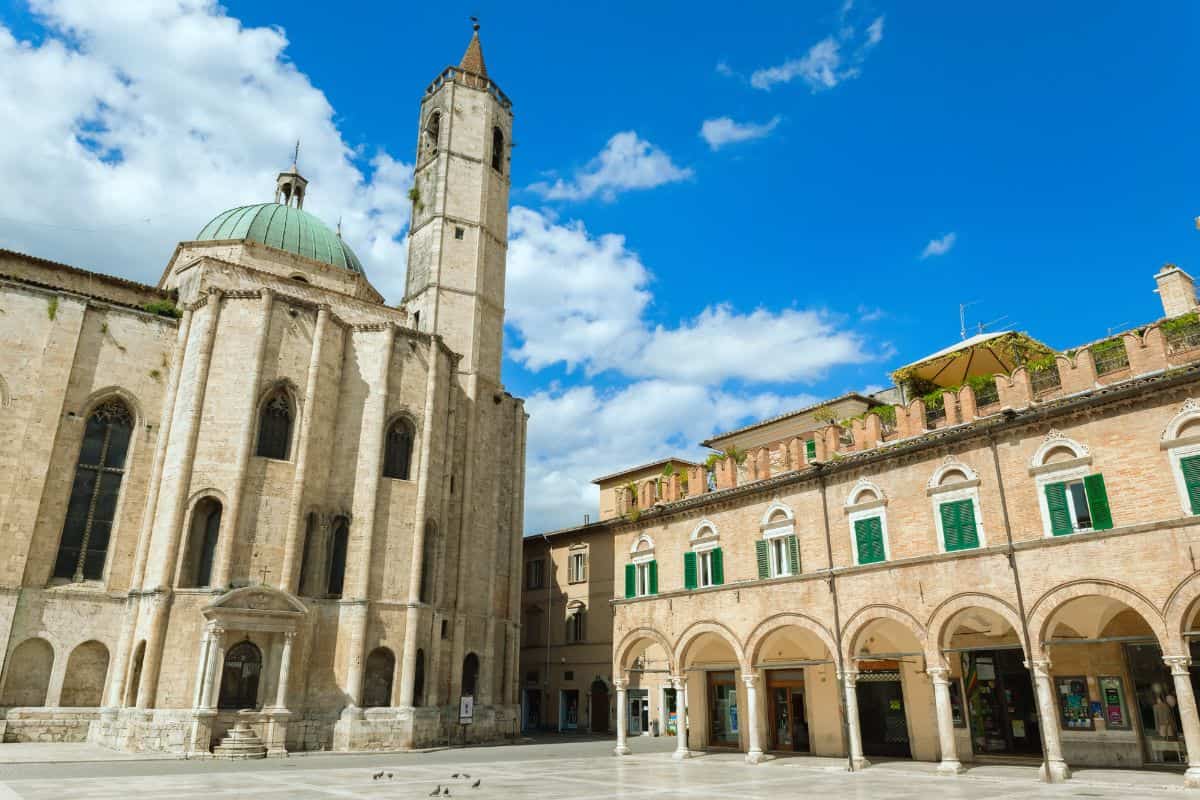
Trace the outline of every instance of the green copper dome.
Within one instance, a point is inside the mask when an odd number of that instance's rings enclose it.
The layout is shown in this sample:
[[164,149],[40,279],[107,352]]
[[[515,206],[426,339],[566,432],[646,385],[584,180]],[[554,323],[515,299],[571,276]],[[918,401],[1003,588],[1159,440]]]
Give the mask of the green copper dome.
[[341,237],[315,216],[297,208],[276,203],[264,203],[234,208],[223,212],[209,222],[196,237],[196,241],[250,240],[300,256],[355,272],[365,274],[359,259]]

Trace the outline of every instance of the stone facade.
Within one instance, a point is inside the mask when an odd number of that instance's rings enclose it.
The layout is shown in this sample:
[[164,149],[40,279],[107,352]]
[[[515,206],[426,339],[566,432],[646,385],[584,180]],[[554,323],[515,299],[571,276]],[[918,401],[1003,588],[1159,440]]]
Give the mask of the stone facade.
[[[489,235],[506,240],[510,114],[507,101],[491,81],[451,67],[428,88],[422,108],[453,98],[458,130],[442,129],[447,172],[415,208],[410,269],[460,287],[478,286],[488,313],[440,312],[438,302],[417,292],[398,308],[387,307],[365,276],[251,238],[183,242],[155,288],[0,251],[0,613],[0,705],[7,719],[5,740],[83,739],[126,750],[207,753],[240,723],[227,752],[294,750],[409,748],[460,738],[458,696],[472,693],[477,702],[472,742],[516,735],[525,411],[500,383],[498,354],[502,343],[504,249],[449,239],[437,264],[416,229],[442,223],[449,212],[486,224]],[[457,154],[491,148],[493,122],[505,119],[501,170]],[[126,452],[114,460],[111,450],[122,425],[130,432]],[[82,544],[69,542],[63,531],[83,529]],[[91,469],[100,488],[76,478]],[[280,178],[303,181],[294,169]]]
[[1200,322],[1190,284],[1161,292],[1168,318],[1075,350],[1031,359],[1012,370],[915,398],[898,388],[875,396],[837,398],[837,413],[806,409],[717,437],[706,444],[721,448],[713,466],[662,492],[660,476],[639,476],[632,510],[623,478],[602,480],[602,522],[548,534],[549,541],[611,537],[614,560],[613,680],[618,690],[618,753],[628,752],[624,739],[640,714],[676,730],[678,758],[700,749],[739,748],[754,763],[774,752],[846,756],[860,769],[874,756],[899,756],[939,762],[940,772],[956,773],[964,762],[997,756],[1041,758],[1048,778],[1069,776],[1069,765],[1188,767],[1189,786],[1200,778],[1200,729],[1194,697],[1200,671],[1191,665],[1200,609],[1195,553],[1199,547],[1200,453]]

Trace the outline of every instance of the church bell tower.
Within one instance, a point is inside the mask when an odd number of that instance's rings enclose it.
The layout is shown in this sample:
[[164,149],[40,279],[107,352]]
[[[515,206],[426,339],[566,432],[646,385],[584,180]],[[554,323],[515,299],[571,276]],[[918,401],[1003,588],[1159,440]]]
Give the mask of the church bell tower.
[[502,349],[512,114],[510,100],[488,76],[476,22],[473,35],[459,65],[445,68],[427,88],[421,103],[404,304],[414,328],[441,335],[451,348],[462,355],[459,371],[499,386]]

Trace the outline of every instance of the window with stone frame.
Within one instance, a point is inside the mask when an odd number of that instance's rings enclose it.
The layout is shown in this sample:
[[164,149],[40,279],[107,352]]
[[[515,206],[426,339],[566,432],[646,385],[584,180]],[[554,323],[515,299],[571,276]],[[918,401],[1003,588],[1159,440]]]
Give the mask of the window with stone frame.
[[88,416],[80,449],[66,517],[53,573],[55,578],[77,581],[102,579],[109,542],[116,516],[119,496],[134,424],[133,415],[123,401],[114,398],[101,404]]
[[497,127],[493,127],[492,138],[491,168],[502,174],[504,173],[503,165],[505,141],[503,132]]
[[569,614],[566,625],[566,640],[568,644],[579,643],[586,641],[586,610],[581,605],[577,605],[569,610]]
[[256,456],[278,460],[288,460],[292,432],[293,410],[288,392],[282,388],[275,391],[263,405],[260,414]]
[[587,581],[587,553],[586,549],[573,549],[569,552],[568,561],[568,582],[573,584]]
[[393,422],[388,431],[385,442],[384,477],[406,480],[410,480],[412,454],[414,449],[415,429],[411,421],[406,418],[402,417]]
[[540,558],[526,561],[525,570],[525,588],[528,590],[536,590],[543,588],[544,574],[544,560]]
[[329,543],[328,568],[326,586],[326,595],[332,598],[341,598],[344,588],[349,532],[348,533],[349,522],[346,517],[337,517],[333,522]]

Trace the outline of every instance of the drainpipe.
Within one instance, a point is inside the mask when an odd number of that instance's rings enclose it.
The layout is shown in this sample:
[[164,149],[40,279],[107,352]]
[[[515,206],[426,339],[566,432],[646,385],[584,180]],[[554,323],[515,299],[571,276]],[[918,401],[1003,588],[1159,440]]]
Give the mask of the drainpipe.
[[838,675],[837,696],[838,694],[843,738],[847,749],[847,771],[854,772],[855,768],[850,746],[850,736],[844,683],[845,667],[842,649],[842,635],[840,623],[840,614],[832,554],[831,531],[826,494],[826,482],[823,470],[824,464],[818,462],[814,464],[818,475],[829,573],[827,577],[827,582],[831,595],[833,606],[835,653]]
[[551,637],[552,603],[553,599],[551,578],[553,571],[553,562],[551,548],[547,534],[543,533],[542,538],[546,548],[546,566],[543,572],[543,577],[546,582],[546,598],[547,602],[546,621],[546,639],[545,643],[546,655],[546,669],[544,681],[546,688],[546,702],[540,722],[541,727],[545,729],[545,715],[548,711],[550,703],[551,665]]
[[[1009,513],[998,453],[993,431],[989,429],[987,433],[987,441],[992,455],[993,465],[996,477],[1006,539],[1006,554],[1013,577],[1020,620],[1023,642],[1027,658],[1032,659],[1034,654],[1029,631],[1018,565],[1016,559]],[[1039,737],[1043,755],[1043,768],[1047,783],[1058,782],[1049,765],[1045,726],[1049,724],[1057,724],[1057,720],[1041,720],[1039,712]],[[1011,419],[1014,415],[1010,408],[1004,411],[1006,421]],[[1038,690],[1036,674],[1033,678],[1035,703]]]

